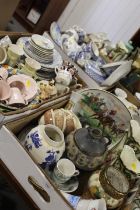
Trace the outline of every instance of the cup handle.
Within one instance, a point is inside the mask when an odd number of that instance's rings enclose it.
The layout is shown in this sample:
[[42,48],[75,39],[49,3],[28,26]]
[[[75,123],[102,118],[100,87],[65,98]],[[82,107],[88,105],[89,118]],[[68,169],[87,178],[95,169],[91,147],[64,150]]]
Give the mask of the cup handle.
[[78,176],[80,174],[79,170],[75,170],[75,172],[73,176]]
[[78,89],[82,88],[82,84],[79,84],[79,83],[75,85],[75,88]]
[[70,89],[71,88],[67,87],[66,86],[65,93],[69,93]]
[[55,74],[58,75],[58,70],[59,69],[55,68]]

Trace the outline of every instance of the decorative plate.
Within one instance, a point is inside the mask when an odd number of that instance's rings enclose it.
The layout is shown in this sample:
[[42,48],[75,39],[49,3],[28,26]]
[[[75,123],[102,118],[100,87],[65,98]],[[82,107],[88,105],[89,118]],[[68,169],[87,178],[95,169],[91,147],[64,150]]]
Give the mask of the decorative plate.
[[[130,130],[130,124],[131,116],[128,110],[122,102],[116,97],[112,94],[106,91],[95,89],[88,89],[79,92],[82,94],[83,98],[78,101],[74,107],[73,110],[78,116],[83,126],[89,125],[95,127],[102,129],[103,133],[109,137],[112,141],[113,142],[109,145],[109,149],[113,148],[116,145],[123,139]],[[78,103],[78,105],[79,109],[77,111],[76,107]]]

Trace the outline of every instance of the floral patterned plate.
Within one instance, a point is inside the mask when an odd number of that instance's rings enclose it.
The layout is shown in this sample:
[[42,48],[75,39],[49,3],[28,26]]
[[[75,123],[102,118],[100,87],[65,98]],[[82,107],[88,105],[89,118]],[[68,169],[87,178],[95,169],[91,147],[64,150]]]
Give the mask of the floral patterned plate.
[[131,116],[128,110],[122,102],[116,97],[112,94],[106,91],[95,89],[88,89],[84,90],[79,92],[81,93],[83,97],[78,102],[78,107],[79,107],[78,111],[76,111],[76,107],[72,109],[78,116],[83,126],[87,126],[88,125],[92,127],[97,127],[101,129],[102,129],[103,133],[107,136],[112,140],[112,142],[109,147],[109,149],[111,149],[116,145],[126,136],[127,132],[130,132],[130,124]]

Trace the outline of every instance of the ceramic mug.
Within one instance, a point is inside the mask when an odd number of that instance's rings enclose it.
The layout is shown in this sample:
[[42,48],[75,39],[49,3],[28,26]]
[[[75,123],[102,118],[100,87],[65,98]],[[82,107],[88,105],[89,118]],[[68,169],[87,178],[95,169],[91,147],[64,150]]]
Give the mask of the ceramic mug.
[[53,172],[53,178],[55,182],[60,183],[64,183],[71,179],[74,175],[75,176],[79,175],[79,170],[76,170],[75,165],[68,159],[64,158],[60,160],[59,160],[56,165]]
[[18,46],[14,44],[11,44],[9,48],[8,49],[8,65],[13,67],[14,66],[16,65],[22,55],[24,55],[23,49]]
[[5,102],[9,105],[17,104],[21,104],[25,105],[26,103],[19,89],[15,87],[12,87],[11,90],[11,96],[8,100],[8,101]]
[[25,61],[25,65],[21,63],[20,63],[18,67],[20,68],[22,72],[31,76],[35,76],[37,70],[41,69],[41,67],[40,63],[35,60],[31,58],[26,58]]
[[4,47],[0,47],[0,64],[4,64],[6,62],[7,58],[7,53]]
[[70,72],[66,70],[61,70],[55,69],[56,77],[55,79],[57,83],[63,84],[64,85],[69,86],[69,84],[70,84],[72,80],[72,76]]
[[70,90],[70,88],[62,84],[56,83],[55,82],[55,86],[57,90],[57,93],[60,94],[68,93]]
[[0,77],[4,80],[6,80],[8,76],[8,72],[7,69],[6,69],[3,67],[1,67],[0,70]]

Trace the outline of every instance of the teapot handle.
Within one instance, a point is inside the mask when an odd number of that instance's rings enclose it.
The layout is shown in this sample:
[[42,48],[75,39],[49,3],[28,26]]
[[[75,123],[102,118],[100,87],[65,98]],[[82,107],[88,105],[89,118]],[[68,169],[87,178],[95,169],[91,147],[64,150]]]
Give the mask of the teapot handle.
[[106,146],[110,145],[112,141],[111,142],[111,138],[104,136],[105,144]]

